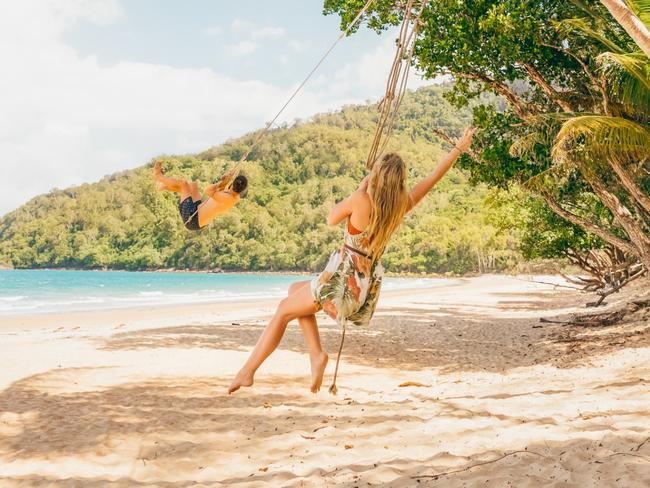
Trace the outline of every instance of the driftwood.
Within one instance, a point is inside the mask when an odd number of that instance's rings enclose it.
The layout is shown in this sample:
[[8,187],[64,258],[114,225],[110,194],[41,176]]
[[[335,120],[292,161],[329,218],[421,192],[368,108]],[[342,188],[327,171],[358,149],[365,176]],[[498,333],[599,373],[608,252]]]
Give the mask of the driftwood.
[[574,315],[571,319],[562,321],[540,318],[540,322],[585,327],[601,327],[614,325],[618,323],[627,316],[646,308],[650,308],[650,297],[640,299],[632,300],[623,307],[612,311],[595,314],[581,315]]
[[646,274],[645,268],[641,267],[635,273],[629,276],[621,281],[615,286],[609,288],[598,292],[601,297],[595,302],[591,302],[587,303],[587,307],[596,307],[601,305],[606,297],[612,294],[617,292],[626,285],[632,281]]
[[[643,266],[634,257],[626,254],[611,245],[600,249],[581,252],[569,249],[564,254],[570,262],[579,267],[586,273],[587,277],[571,277],[563,275],[570,283],[581,286],[584,291],[595,292],[614,290],[610,294],[616,291],[629,282],[628,278],[636,274]],[[603,300],[601,300],[587,306],[600,305]]]

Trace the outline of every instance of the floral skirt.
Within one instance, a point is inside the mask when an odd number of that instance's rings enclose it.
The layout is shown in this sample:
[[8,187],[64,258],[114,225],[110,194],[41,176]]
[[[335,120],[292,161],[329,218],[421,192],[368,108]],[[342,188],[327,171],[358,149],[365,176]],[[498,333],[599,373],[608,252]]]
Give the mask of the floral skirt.
[[359,326],[367,326],[374,313],[379,296],[384,267],[378,262],[374,263],[368,258],[346,248],[332,253],[324,271],[311,282],[311,290],[317,305],[332,318],[341,323],[347,321]]

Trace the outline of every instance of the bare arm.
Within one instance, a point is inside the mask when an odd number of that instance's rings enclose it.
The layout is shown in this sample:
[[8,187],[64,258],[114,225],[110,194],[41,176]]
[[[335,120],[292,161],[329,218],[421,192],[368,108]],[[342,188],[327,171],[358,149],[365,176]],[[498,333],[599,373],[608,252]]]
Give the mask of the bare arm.
[[218,183],[210,185],[206,188],[205,192],[207,196],[212,197],[217,193],[226,189],[233,177],[232,170],[225,172],[222,178]]
[[475,129],[467,128],[464,133],[457,143],[448,154],[437,166],[434,171],[419,182],[412,188],[409,195],[410,201],[409,206],[409,210],[415,207],[422,199],[449,170],[462,153],[469,149]]
[[345,199],[338,203],[333,206],[330,210],[327,220],[327,224],[331,226],[335,226],[350,216],[355,205],[356,198],[358,198],[356,194],[359,190],[357,190]]
[[359,205],[360,201],[364,199],[368,184],[369,175],[367,175],[362,181],[359,186],[358,189],[345,199],[333,206],[330,210],[327,220],[327,224],[331,226],[335,226],[352,214],[353,209]]

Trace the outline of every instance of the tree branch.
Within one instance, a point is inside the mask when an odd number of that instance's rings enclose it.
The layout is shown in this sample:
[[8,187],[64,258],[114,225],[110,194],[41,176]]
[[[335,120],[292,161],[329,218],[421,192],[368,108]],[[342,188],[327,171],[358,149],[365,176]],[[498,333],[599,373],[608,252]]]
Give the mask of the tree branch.
[[539,71],[535,67],[528,63],[521,63],[531,79],[541,88],[543,92],[559,106],[564,112],[572,112],[574,111],[570,105],[566,101],[562,99],[559,93],[550,85]]
[[522,119],[526,119],[539,111],[534,105],[520,97],[505,84],[497,81],[481,73],[454,73],[455,76],[462,78],[479,81],[489,86],[497,93],[503,96],[509,101],[517,115]]
[[599,91],[602,97],[603,109],[605,115],[611,116],[609,97],[606,90],[604,80],[601,78],[596,78],[587,65],[579,56],[569,50],[562,48],[562,47],[549,44],[539,41],[541,45],[554,49],[572,58],[579,63],[583,71],[592,83]]
[[613,158],[608,160],[608,162],[620,180],[623,186],[642,207],[646,212],[650,212],[650,197],[646,195],[636,183],[633,178],[630,172],[624,168],[621,162]]
[[634,245],[618,237],[584,218],[565,210],[554,198],[547,193],[541,193],[542,197],[549,207],[553,211],[558,215],[568,221],[583,228],[589,232],[599,237],[605,241],[623,251],[633,254],[639,253]]
[[[442,131],[434,128],[430,130],[437,136],[452,146],[456,146],[456,142],[449,136]],[[478,155],[471,147],[465,152],[471,157],[479,163],[480,159]]]

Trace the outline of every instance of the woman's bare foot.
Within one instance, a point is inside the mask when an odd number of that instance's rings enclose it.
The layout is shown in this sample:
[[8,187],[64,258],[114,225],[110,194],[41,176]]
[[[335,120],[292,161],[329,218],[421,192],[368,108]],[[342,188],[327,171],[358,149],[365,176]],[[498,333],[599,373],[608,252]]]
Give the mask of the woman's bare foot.
[[320,390],[322,383],[325,370],[328,360],[328,356],[325,352],[321,352],[320,354],[314,357],[310,357],[312,379],[311,388],[311,393],[316,393]]
[[231,394],[233,393],[242,387],[249,387],[253,385],[254,380],[253,375],[243,370],[240,370],[232,382],[228,389],[228,393]]

